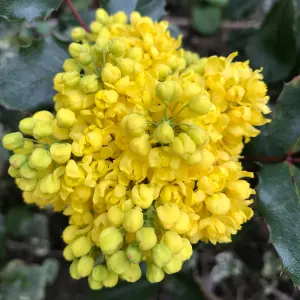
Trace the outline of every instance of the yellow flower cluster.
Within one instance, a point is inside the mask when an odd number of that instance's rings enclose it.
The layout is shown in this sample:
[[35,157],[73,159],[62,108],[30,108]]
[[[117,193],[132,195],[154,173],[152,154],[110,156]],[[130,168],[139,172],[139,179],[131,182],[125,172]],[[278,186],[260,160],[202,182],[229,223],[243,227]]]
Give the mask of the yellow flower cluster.
[[237,53],[224,57],[200,58],[195,54],[180,48],[181,40],[170,37],[167,21],[156,22],[133,11],[127,24],[127,16],[121,11],[110,17],[103,9],[98,9],[89,34],[80,28],[75,28],[71,34],[75,42],[70,44],[69,51],[72,58],[66,60],[63,65],[64,72],[57,74],[54,79],[54,88],[58,93],[54,98],[56,115],[44,110],[22,120],[19,125],[20,132],[10,133],[3,138],[4,147],[14,152],[10,159],[9,174],[16,179],[16,183],[23,192],[25,202],[34,203],[41,207],[51,205],[55,211],[61,211],[68,216],[70,225],[63,231],[63,238],[67,245],[64,251],[65,258],[72,262],[70,269],[71,276],[76,279],[88,277],[91,289],[115,286],[120,278],[133,283],[141,277],[140,263],[144,261],[147,265],[146,277],[151,282],[160,282],[166,273],[171,274],[179,271],[192,254],[192,244],[200,241],[216,243],[230,242],[231,238],[252,215],[250,195],[254,193],[243,177],[253,177],[252,173],[243,171],[238,159],[244,144],[260,132],[255,127],[269,122],[262,115],[268,113],[266,89],[260,71],[253,71],[247,62],[232,62]]

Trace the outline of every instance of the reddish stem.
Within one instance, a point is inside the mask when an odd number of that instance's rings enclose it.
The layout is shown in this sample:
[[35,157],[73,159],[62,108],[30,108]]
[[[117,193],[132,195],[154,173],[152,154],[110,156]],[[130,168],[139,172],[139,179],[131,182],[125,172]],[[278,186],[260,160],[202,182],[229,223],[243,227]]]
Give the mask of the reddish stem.
[[88,32],[89,32],[89,28],[88,27],[83,20],[77,10],[73,4],[71,0],[65,0],[65,1],[70,8],[74,14],[76,18],[82,27]]

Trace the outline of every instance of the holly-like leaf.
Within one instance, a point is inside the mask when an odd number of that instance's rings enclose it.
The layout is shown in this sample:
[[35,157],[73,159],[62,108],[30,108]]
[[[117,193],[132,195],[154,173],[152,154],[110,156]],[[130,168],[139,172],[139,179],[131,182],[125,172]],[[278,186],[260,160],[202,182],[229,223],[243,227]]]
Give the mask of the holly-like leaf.
[[215,33],[218,29],[220,25],[221,19],[221,10],[219,7],[209,6],[195,6],[192,10],[192,24],[195,29],[199,32],[206,35],[211,35]]
[[78,300],[96,300],[100,299],[105,300],[120,300],[118,299],[127,300],[135,299],[146,300],[151,299],[153,295],[157,294],[160,284],[152,284],[145,279],[141,279],[134,284],[128,283],[120,283],[115,287],[111,289],[106,289],[99,291],[89,291],[86,295],[79,296]]
[[246,0],[248,1],[240,0],[230,0],[225,8],[224,13],[226,19],[232,19],[236,20],[241,19],[245,19],[251,14],[261,5],[263,1],[259,0]]
[[17,260],[13,260],[9,262],[1,272],[0,277],[0,299],[5,299],[16,300],[20,299],[41,300],[45,298],[46,288],[47,284],[52,284],[58,272],[59,264],[57,260],[53,259],[48,259],[44,261],[43,265],[35,265],[37,264],[26,265],[23,261]]
[[278,158],[283,157],[293,148],[300,136],[300,117],[299,119],[300,111],[300,78],[296,78],[285,85],[276,103],[275,110],[273,114],[273,119],[271,123],[264,125],[261,129],[261,134],[250,142],[246,147],[244,152],[246,156],[252,156],[263,157],[265,156]]
[[63,0],[29,0],[31,1],[25,0],[0,0],[0,16],[4,17],[10,20],[22,20],[31,21],[37,18],[42,17],[47,17],[53,10],[57,10]]
[[281,259],[285,270],[289,272],[291,278],[295,285],[299,286],[300,282],[300,202],[296,186],[300,181],[300,173],[299,169],[284,162],[285,163],[263,165],[259,175],[260,181],[257,189],[259,200],[259,206],[270,229],[270,240],[273,244]]
[[201,290],[199,285],[195,280],[191,272],[185,273],[187,272],[181,272],[176,274],[169,277],[168,279],[168,283],[170,283],[171,287],[172,294],[172,299],[180,300],[181,299],[185,298],[193,300],[204,300],[205,298],[202,291]]
[[129,16],[131,12],[136,11],[140,12],[142,16],[148,16],[152,18],[154,20],[159,20],[164,16],[165,12],[165,7],[166,3],[165,0],[125,0],[127,1],[121,0],[111,0],[103,7],[111,14],[113,14],[120,10],[124,11]]
[[8,109],[23,110],[29,110],[39,105],[43,104],[52,103],[52,97],[54,96],[53,83],[53,78],[55,74],[61,70],[64,59],[67,57],[67,52],[58,45],[54,39],[50,38],[51,39],[34,41],[30,47],[26,48],[21,48],[18,56],[6,61],[3,65],[0,66],[0,88],[1,92],[0,99],[0,104]]
[[255,68],[263,67],[263,72],[266,82],[276,82],[285,79],[290,73],[295,63],[297,54],[296,45],[296,41],[294,32],[295,18],[295,6],[293,0],[281,0],[276,3],[266,17],[262,26],[254,36],[250,38],[246,47],[246,53],[250,59],[251,65]]

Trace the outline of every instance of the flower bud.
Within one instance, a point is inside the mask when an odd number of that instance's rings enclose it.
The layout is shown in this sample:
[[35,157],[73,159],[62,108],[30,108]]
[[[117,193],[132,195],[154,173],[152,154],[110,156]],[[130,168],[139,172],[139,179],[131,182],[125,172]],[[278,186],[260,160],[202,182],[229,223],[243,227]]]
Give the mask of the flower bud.
[[20,176],[20,174],[19,169],[17,169],[12,166],[10,166],[8,170],[8,174],[13,178],[19,178]]
[[70,274],[72,278],[76,280],[80,279],[80,277],[77,270],[78,262],[78,260],[74,260],[71,265],[70,268]]
[[16,181],[17,186],[23,191],[25,192],[29,192],[34,190],[36,188],[37,180],[36,178],[31,179],[17,178]]
[[119,275],[123,273],[128,269],[130,264],[128,260],[124,251],[119,250],[107,259],[107,264],[110,270]]
[[92,61],[92,56],[90,54],[86,53],[81,53],[78,59],[78,60],[80,63],[81,64],[84,66],[88,66]]
[[66,59],[63,64],[63,68],[65,72],[74,71],[76,71],[80,73],[81,69],[81,68],[78,63],[75,59]]
[[160,81],[164,80],[167,76],[171,74],[172,70],[171,69],[168,65],[164,64],[157,64],[155,67],[155,71],[157,72],[158,76],[158,80]]
[[85,277],[89,276],[92,272],[94,265],[94,260],[92,257],[88,256],[82,256],[79,260],[77,266],[77,272],[80,277]]
[[166,81],[158,83],[156,87],[156,93],[157,97],[167,104],[170,102],[177,102],[180,98],[182,94],[182,90],[180,86],[177,82],[170,80],[166,80]]
[[91,32],[97,34],[103,29],[103,25],[101,23],[97,21],[93,21],[90,25]]
[[51,157],[55,162],[59,164],[63,164],[67,162],[70,159],[71,155],[72,146],[70,144],[66,143],[55,143],[51,145],[50,150]]
[[122,272],[121,278],[126,281],[129,282],[133,283],[137,281],[141,278],[142,273],[140,268],[138,264],[136,264],[132,263],[127,270],[123,273]]
[[38,140],[43,138],[51,136],[52,132],[52,125],[50,121],[37,120],[35,124],[34,123],[33,132],[33,137]]
[[50,121],[54,120],[54,117],[52,113],[48,111],[44,110],[43,111],[39,111],[34,114],[33,117],[35,119],[43,121]]
[[253,191],[250,187],[250,184],[244,180],[235,180],[237,181],[232,181],[228,183],[227,187],[227,191],[226,194],[227,194],[229,198],[236,198],[240,200],[244,200],[248,198],[250,198],[249,197]]
[[37,175],[35,170],[30,167],[28,162],[26,162],[20,169],[20,176],[26,179],[32,179],[36,177],[36,175]]
[[110,21],[110,17],[106,11],[103,9],[101,8],[96,10],[96,20],[105,25],[109,23]]
[[178,255],[182,261],[186,261],[186,260],[190,259],[190,258],[192,255],[193,251],[192,246],[188,239],[184,238],[182,239],[183,241],[183,248],[179,254]]
[[126,131],[126,133],[134,137],[142,135],[145,131],[147,127],[147,121],[144,117],[137,114],[130,114],[123,118],[123,119],[121,123],[121,127]]
[[132,199],[135,205],[136,205],[144,209],[146,209],[150,207],[154,199],[154,188],[149,185],[145,184],[140,184],[142,185],[135,185],[132,189]]
[[76,27],[72,29],[71,34],[72,39],[76,41],[77,42],[78,42],[84,39],[86,35],[86,31],[82,28],[80,27]]
[[187,158],[189,155],[193,154],[196,150],[196,145],[190,137],[185,133],[180,133],[177,137],[176,136],[170,146],[171,151],[175,154],[183,158]]
[[199,171],[205,172],[209,170],[212,166],[214,163],[216,159],[214,155],[209,151],[205,148],[201,150],[201,154],[202,158],[201,164],[200,164],[196,167],[200,170]]
[[59,178],[53,173],[49,173],[40,180],[39,188],[42,193],[45,194],[53,194],[57,193],[60,189],[61,185],[61,182]]
[[217,215],[223,215],[227,214],[230,208],[230,201],[228,197],[223,193],[215,193],[210,197],[205,200],[205,203],[206,207],[212,214]]
[[142,48],[138,47],[132,47],[128,49],[127,53],[127,57],[137,62],[140,62],[142,59],[144,55],[144,52]]
[[183,247],[183,243],[182,239],[176,232],[172,231],[166,231],[163,237],[163,241],[166,246],[171,250],[172,254],[176,254],[181,251]]
[[143,215],[142,211],[140,207],[136,207],[127,211],[126,210],[125,216],[123,221],[123,225],[124,229],[128,232],[135,232],[139,230],[143,225],[144,221],[143,219]]
[[5,135],[2,140],[2,144],[5,149],[10,150],[14,150],[19,148],[22,147],[24,142],[22,133],[18,132],[13,132],[15,133],[10,133]]
[[192,154],[185,160],[187,164],[195,166],[200,164],[202,161],[202,155],[200,150],[197,150]]
[[92,75],[84,75],[80,80],[80,86],[82,91],[87,94],[92,93],[97,91],[98,87],[98,80],[96,75],[94,74]]
[[62,235],[63,241],[67,244],[71,243],[76,237],[77,227],[74,225],[71,225],[67,226],[64,230]]
[[153,138],[157,141],[163,144],[167,144],[172,142],[174,138],[174,132],[173,128],[169,125],[169,122],[165,121],[156,127],[153,133]]
[[80,54],[82,51],[82,45],[78,43],[71,43],[69,46],[69,51],[70,55],[74,58],[78,58]]
[[112,254],[118,250],[121,247],[123,240],[122,234],[119,231],[119,230],[114,227],[109,227],[104,229],[101,233],[99,237],[99,245],[101,249],[104,254]]
[[149,140],[149,136],[148,134],[144,134],[144,135],[137,137],[134,138],[130,141],[129,146],[130,150],[136,154],[142,156],[147,156],[151,148],[151,145]]
[[130,15],[130,21],[131,25],[135,26],[140,19],[141,17],[140,13],[137,11],[133,11]]
[[140,262],[142,257],[142,256],[141,252],[138,247],[131,244],[131,245],[128,246],[126,250],[126,255],[128,259],[131,263],[136,263],[136,264]]
[[203,93],[205,94],[199,94],[192,97],[188,103],[188,106],[191,111],[196,113],[200,115],[206,114],[210,109],[211,106],[210,97],[208,93]]
[[75,259],[75,257],[73,253],[71,245],[67,245],[64,249],[63,254],[63,256],[67,261],[71,261]]
[[22,147],[19,148],[14,150],[14,153],[17,154],[22,154],[27,155],[27,156],[31,154],[35,146],[33,142],[34,141],[28,140],[25,139]]
[[209,136],[206,131],[202,128],[197,126],[195,126],[188,128],[188,130],[186,132],[191,139],[193,140],[197,147],[204,145],[208,140],[209,138]]
[[28,157],[26,155],[22,154],[16,154],[12,155],[9,159],[10,165],[15,168],[19,169],[20,168],[28,161]]
[[119,68],[115,66],[110,63],[106,63],[105,67],[103,68],[101,73],[102,81],[105,82],[113,84],[114,83],[119,79],[121,78],[121,72]]
[[165,275],[162,269],[153,264],[147,264],[147,268],[146,275],[147,280],[151,283],[155,283],[159,282],[163,280]]
[[121,73],[123,77],[130,74],[134,73],[135,69],[135,63],[132,59],[128,58],[120,58],[118,59],[117,60],[117,64]]
[[116,286],[116,285],[118,282],[118,275],[111,271],[108,273],[108,277],[102,282],[103,286],[110,288]]
[[125,214],[118,205],[114,205],[109,209],[107,213],[107,217],[110,223],[115,226],[118,227],[122,224]]
[[126,24],[127,22],[127,16],[123,11],[119,11],[115,14],[114,14],[112,18],[113,18],[113,22],[115,23],[122,24]]
[[29,159],[29,166],[32,168],[39,170],[43,170],[47,168],[51,163],[52,161],[50,153],[46,150],[41,148],[36,148],[32,153],[32,154]]
[[102,53],[107,53],[108,51],[109,39],[104,37],[98,37],[94,46],[94,48],[97,52]]
[[180,211],[180,214],[178,219],[175,224],[173,228],[178,234],[183,234],[189,231],[190,227],[190,220],[189,216],[186,212],[182,211]]
[[98,290],[102,289],[103,285],[101,282],[93,280],[91,276],[89,276],[88,279],[89,287],[93,290]]
[[81,76],[80,78],[80,73],[77,71],[71,71],[63,73],[62,78],[64,84],[70,87],[74,87],[79,83]]
[[95,266],[92,272],[92,276],[91,274],[93,280],[102,282],[108,278],[108,273],[109,275],[108,269],[103,265],[99,265]]
[[109,50],[112,54],[113,56],[117,57],[124,56],[126,50],[126,46],[124,42],[120,39],[116,38],[112,40],[109,45]]
[[85,236],[80,236],[73,241],[71,245],[72,250],[75,257],[81,257],[88,254],[92,247],[92,244],[89,238]]
[[75,114],[72,110],[64,108],[60,108],[56,116],[57,124],[59,127],[68,128],[72,127],[76,122],[77,121],[76,118]]
[[172,254],[171,250],[164,244],[162,243],[155,245],[152,250],[152,259],[156,266],[160,267],[160,268],[167,264],[171,258]]
[[29,117],[30,118],[25,118],[20,121],[19,125],[19,129],[23,134],[28,135],[32,135],[33,133],[33,128],[36,122],[36,119]]
[[177,205],[173,203],[168,203],[161,206],[157,207],[157,214],[159,219],[161,223],[165,229],[171,229],[174,225],[178,219],[180,215],[180,211]]
[[172,274],[176,273],[180,271],[182,267],[182,260],[181,260],[179,255],[174,255],[167,264],[163,267],[163,271],[167,274]]
[[142,227],[136,234],[136,238],[139,243],[139,248],[143,251],[147,251],[151,249],[156,245],[157,241],[157,239],[154,228],[150,227]]

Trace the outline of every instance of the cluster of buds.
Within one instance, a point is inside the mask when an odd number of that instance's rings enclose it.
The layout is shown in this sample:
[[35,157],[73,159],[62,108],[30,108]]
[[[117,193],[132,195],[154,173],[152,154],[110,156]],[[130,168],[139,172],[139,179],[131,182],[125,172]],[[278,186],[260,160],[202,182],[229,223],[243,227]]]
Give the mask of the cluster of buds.
[[266,90],[260,71],[253,71],[246,62],[233,62],[236,52],[226,58],[215,56],[204,58],[180,48],[181,38],[175,39],[170,36],[167,21],[156,22],[135,12],[131,13],[129,23],[123,11],[110,16],[102,9],[98,9],[89,34],[81,28],[76,28],[71,32],[74,42],[68,47],[71,57],[63,63],[64,72],[58,73],[54,79],[54,88],[58,92],[54,98],[56,114],[41,111],[21,121],[19,125],[20,132],[10,133],[3,138],[3,144],[6,149],[13,151],[10,161],[9,173],[23,192],[24,202],[34,203],[40,207],[51,206],[54,211],[62,211],[69,219],[69,226],[61,233],[66,244],[64,257],[71,262],[70,273],[75,280],[86,276],[92,289],[115,286],[119,280],[135,282],[142,276],[141,264],[146,264],[146,277],[151,282],[160,282],[165,275],[180,271],[183,263],[192,256],[192,245],[200,241],[216,244],[230,242],[232,237],[253,214],[250,197],[254,192],[245,178],[254,175],[243,170],[238,160],[245,142],[259,134],[257,127],[269,122],[262,114],[268,113]]

